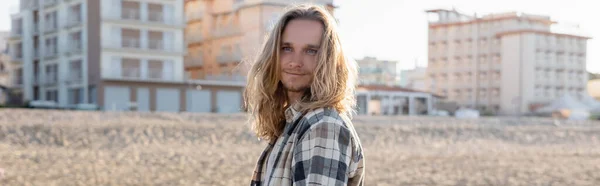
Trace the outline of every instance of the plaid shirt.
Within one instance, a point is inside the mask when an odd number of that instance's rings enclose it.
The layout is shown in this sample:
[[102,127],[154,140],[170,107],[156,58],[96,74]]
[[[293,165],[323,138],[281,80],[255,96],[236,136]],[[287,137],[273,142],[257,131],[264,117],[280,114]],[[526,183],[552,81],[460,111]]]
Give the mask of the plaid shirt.
[[325,108],[314,110],[303,115],[291,107],[285,111],[286,123],[283,134],[273,143],[269,143],[261,155],[256,165],[251,184],[253,186],[269,186],[274,185],[278,186],[295,185],[299,186],[310,185],[347,185],[352,186],[363,185],[364,177],[364,158],[361,144],[352,124],[349,120],[338,113],[335,109]]

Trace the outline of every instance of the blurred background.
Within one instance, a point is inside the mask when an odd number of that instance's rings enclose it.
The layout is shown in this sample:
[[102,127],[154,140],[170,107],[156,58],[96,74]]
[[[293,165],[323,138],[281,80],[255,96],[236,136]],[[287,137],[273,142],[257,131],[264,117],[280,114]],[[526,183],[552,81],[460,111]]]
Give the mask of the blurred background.
[[[368,170],[376,185],[457,185],[466,184],[495,185],[533,185],[537,184],[582,185],[599,185],[600,178],[597,160],[576,157],[598,155],[591,147],[597,145],[600,113],[600,25],[597,20],[600,15],[594,0],[505,0],[501,1],[447,0],[409,1],[398,0],[44,0],[4,0],[0,12],[0,104],[0,124],[8,127],[0,128],[0,182],[13,185],[50,183],[54,184],[115,185],[238,185],[245,182],[262,147],[246,126],[242,98],[247,72],[265,37],[287,6],[299,3],[312,3],[325,7],[337,19],[345,49],[359,65],[360,83],[357,92],[357,125],[375,169]],[[552,154],[550,160],[533,156],[515,169],[503,167],[500,162],[522,161],[509,154]],[[492,170],[497,177],[478,176],[482,180],[471,180],[468,175]],[[488,152],[494,158],[471,161],[462,158]],[[457,176],[448,167],[474,165]],[[379,172],[399,166],[420,172]],[[38,172],[50,167],[63,166],[72,171]],[[577,175],[558,174],[571,171],[570,166],[581,166]],[[547,180],[544,176],[551,167],[560,167]],[[161,168],[177,164],[168,174],[162,174]],[[495,169],[475,166],[482,162],[489,162]],[[65,175],[75,176],[79,181],[70,183]],[[125,176],[112,179],[119,168]],[[446,161],[429,164],[428,158]],[[232,150],[239,145],[248,146],[245,150]],[[238,159],[231,163],[227,157],[232,154]],[[37,167],[27,172],[19,169],[32,166]],[[396,164],[383,163],[389,156]],[[134,159],[128,164],[116,159]],[[579,162],[568,165],[561,163],[568,160]],[[544,164],[538,169],[529,169],[536,164]],[[191,165],[200,169],[186,169],[184,165]],[[146,173],[135,166],[149,168]],[[394,150],[386,149],[389,145],[399,147]],[[179,150],[168,148],[169,144],[177,146]],[[213,149],[199,153],[195,149]],[[569,182],[575,178],[584,182]],[[73,170],[86,172],[77,175]],[[415,161],[424,161],[420,167]]]

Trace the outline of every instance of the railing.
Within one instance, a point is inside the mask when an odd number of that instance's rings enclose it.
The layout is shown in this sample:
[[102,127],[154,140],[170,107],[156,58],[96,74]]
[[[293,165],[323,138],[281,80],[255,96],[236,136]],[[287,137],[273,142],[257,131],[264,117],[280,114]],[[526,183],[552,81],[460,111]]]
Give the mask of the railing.
[[115,70],[113,75],[118,78],[141,78],[140,68],[124,68],[120,70],[121,71]]
[[148,78],[151,79],[163,79],[163,69],[154,69],[150,68],[149,70],[148,68]]
[[163,40],[148,40],[148,48],[154,50],[165,50],[164,43],[163,45]]
[[11,31],[11,35],[10,36],[14,38],[19,37],[21,37],[23,33],[21,29],[14,29]]
[[121,17],[122,19],[131,20],[141,20],[140,17],[140,12],[139,8],[123,8],[122,10]]
[[53,57],[57,55],[58,53],[56,49],[57,48],[52,47],[48,47],[48,49],[47,47],[44,53],[44,57]]
[[57,4],[58,0],[44,0],[44,6],[53,6],[51,5]]
[[163,13],[161,12],[154,12],[150,11],[152,12],[148,12],[148,21],[152,22],[156,22],[165,23],[165,18]]
[[194,34],[189,34],[187,37],[188,43],[196,43],[203,42],[204,40],[204,39],[200,33],[196,33]]
[[82,50],[82,41],[80,40],[71,40],[69,43],[68,48],[68,52],[71,53],[78,53],[82,52],[83,48]]
[[82,83],[83,81],[83,77],[81,71],[77,70],[72,70],[68,73],[70,73],[67,78],[67,83],[76,84]]
[[73,16],[71,16],[69,17],[66,25],[64,26],[68,27],[71,27],[76,26],[82,23],[81,17],[80,17],[78,13],[77,15]]
[[45,78],[41,81],[39,82],[44,84],[47,85],[53,85],[57,84],[58,80],[58,76],[57,75],[59,74],[55,73],[48,73],[44,76],[47,78]]
[[47,22],[45,25],[45,32],[51,32],[56,30],[57,28],[57,27],[54,21],[50,21],[52,22]]
[[23,81],[22,77],[17,76],[13,76],[12,84],[13,82],[13,84],[18,86],[23,85]]
[[123,40],[122,41],[121,46],[123,48],[133,48],[140,49],[141,47],[140,43],[140,39],[138,38],[129,37],[125,37],[121,39]]

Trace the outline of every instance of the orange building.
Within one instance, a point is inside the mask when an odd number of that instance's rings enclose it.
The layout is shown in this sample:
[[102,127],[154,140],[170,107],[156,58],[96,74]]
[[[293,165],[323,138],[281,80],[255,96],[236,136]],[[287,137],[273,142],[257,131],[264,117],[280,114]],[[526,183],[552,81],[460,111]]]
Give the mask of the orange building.
[[[286,0],[185,0],[185,13],[187,24],[185,31],[185,41],[188,48],[184,64],[187,77],[191,79],[199,79],[233,81],[244,81],[249,65],[239,62],[252,60],[260,48],[264,38],[287,7],[294,4]],[[298,0],[293,3],[309,3],[323,6],[333,13],[334,9],[333,0]]]

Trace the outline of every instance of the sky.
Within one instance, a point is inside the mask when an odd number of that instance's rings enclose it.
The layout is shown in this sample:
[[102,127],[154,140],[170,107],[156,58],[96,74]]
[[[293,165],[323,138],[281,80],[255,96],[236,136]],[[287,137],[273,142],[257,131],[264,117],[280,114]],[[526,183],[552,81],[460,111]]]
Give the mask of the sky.
[[[498,0],[494,1],[484,0],[370,0],[333,0],[338,7],[334,16],[339,19],[343,44],[352,57],[359,59],[368,56],[376,57],[379,59],[399,61],[401,69],[409,69],[415,67],[415,60],[419,66],[425,66],[427,62],[427,18],[424,11],[428,9],[443,8],[455,8],[460,11],[471,15],[475,13],[479,15],[491,13],[517,11],[532,14],[549,15],[553,20],[566,25],[579,25],[582,32],[594,39],[588,40],[587,63],[588,72],[600,73],[600,22],[596,19],[600,17],[600,11],[596,11],[598,0]],[[10,14],[18,11],[18,0],[2,0],[3,4],[0,8],[0,30],[10,30]]]

